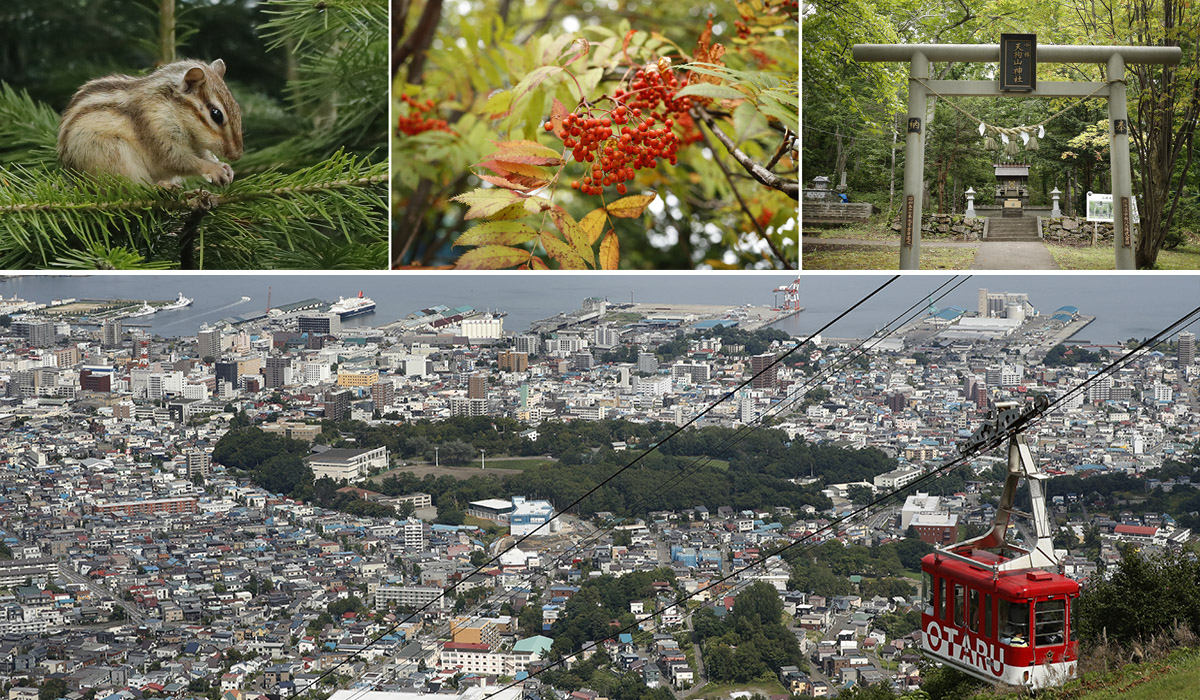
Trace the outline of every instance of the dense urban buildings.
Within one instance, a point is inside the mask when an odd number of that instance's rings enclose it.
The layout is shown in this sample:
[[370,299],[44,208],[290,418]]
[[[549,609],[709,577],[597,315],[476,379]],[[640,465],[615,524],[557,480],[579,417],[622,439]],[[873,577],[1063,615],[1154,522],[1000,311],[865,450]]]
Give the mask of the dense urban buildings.
[[[830,578],[810,577],[805,564],[763,555],[775,544],[812,539],[832,567],[839,554],[943,546],[980,531],[993,517],[1000,455],[984,456],[943,490],[911,492],[893,508],[831,530],[830,523],[876,495],[906,488],[948,460],[997,401],[1064,395],[1102,367],[1101,352],[1068,343],[1092,318],[1071,306],[1040,314],[1024,293],[980,291],[978,311],[933,309],[859,357],[856,339],[822,338],[776,363],[795,341],[778,332],[760,333],[737,308],[649,313],[595,299],[526,333],[504,328],[503,317],[460,307],[429,308],[393,324],[345,328],[307,301],[291,312],[157,337],[115,318],[93,326],[48,320],[34,307],[0,335],[0,527],[10,559],[0,559],[1,630],[10,653],[0,661],[16,693],[61,680],[68,699],[146,694],[243,700],[304,694],[324,673],[337,668],[334,687],[361,683],[382,700],[458,688],[469,699],[481,684],[494,690],[540,669],[576,613],[575,595],[612,578],[639,582],[603,620],[633,620],[635,630],[583,640],[605,650],[615,673],[636,674],[638,683],[680,691],[712,679],[701,649],[679,646],[696,613],[723,619],[747,591],[767,590],[780,601],[800,657],[770,672],[788,694],[819,696],[868,679],[911,689],[923,680],[914,651],[916,629],[894,625],[920,605],[920,592],[907,577],[857,570]],[[1120,506],[1087,488],[1087,480],[1122,474],[1152,490],[1191,490],[1191,479],[1154,471],[1184,458],[1200,436],[1194,335],[1185,332],[1075,396],[1030,432],[1034,454],[1047,473],[1083,485],[1052,495],[1067,574],[1083,580],[1120,558],[1119,546],[1178,549],[1193,541],[1187,515]],[[580,494],[563,485],[644,455],[658,437],[686,424],[687,451],[660,450],[655,459],[707,466],[706,477],[751,468],[714,448],[709,436],[755,427],[766,418],[778,453],[748,463],[805,499],[785,506],[718,489],[669,508],[636,505],[668,480],[576,513],[559,510]],[[513,447],[503,454],[474,444],[503,432]],[[789,462],[786,455],[809,449],[835,459]],[[683,593],[697,593],[692,610],[668,607]]]

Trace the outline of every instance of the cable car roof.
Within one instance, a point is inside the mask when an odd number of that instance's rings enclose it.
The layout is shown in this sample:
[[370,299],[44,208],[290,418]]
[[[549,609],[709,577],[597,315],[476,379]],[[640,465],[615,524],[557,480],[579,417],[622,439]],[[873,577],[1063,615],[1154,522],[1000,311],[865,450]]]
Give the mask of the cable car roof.
[[[984,591],[993,590],[1005,597],[1015,599],[1051,595],[1078,594],[1079,584],[1068,577],[1039,569],[1024,569],[993,574],[990,570],[974,567],[964,562],[934,553],[922,557],[922,570],[939,573],[951,579],[963,582]],[[988,551],[975,549],[968,553],[964,551],[957,552],[989,565],[1004,562],[1005,558]]]

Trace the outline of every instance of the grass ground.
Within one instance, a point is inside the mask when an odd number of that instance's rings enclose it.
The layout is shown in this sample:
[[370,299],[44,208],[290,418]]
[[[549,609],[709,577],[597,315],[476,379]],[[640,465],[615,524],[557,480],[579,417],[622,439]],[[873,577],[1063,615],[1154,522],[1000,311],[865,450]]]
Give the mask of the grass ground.
[[[527,470],[555,464],[555,460],[540,458],[529,458],[525,459],[487,459],[487,470],[494,468],[506,470]],[[480,460],[474,460],[464,468],[480,470],[481,464]]]
[[822,238],[839,238],[882,241],[894,240],[898,239],[898,233],[892,232],[881,217],[877,216],[866,222],[847,225],[805,229],[803,233],[804,238],[809,241],[818,242]]
[[1163,660],[1128,666],[1107,674],[1091,676],[1080,681],[1070,683],[1058,690],[1047,691],[1046,696],[1050,700],[1163,700],[1179,698],[1195,698],[1200,696],[1200,653],[1195,650],[1183,650]]
[[[821,269],[827,270],[899,269],[899,248],[868,245],[827,246],[806,243],[803,252],[803,267],[807,270]],[[967,269],[973,263],[977,248],[942,248],[924,247],[921,252],[921,270],[956,270]]]
[[694,700],[702,698],[713,700],[727,698],[731,692],[746,691],[752,694],[759,693],[765,696],[787,694],[787,692],[777,679],[770,682],[760,681],[745,684],[727,683],[709,683],[688,693],[687,697]]
[[[1072,247],[1048,243],[1047,248],[1061,269],[1068,270],[1114,270],[1114,252],[1111,246]],[[1157,261],[1157,269],[1176,270],[1200,270],[1200,244],[1194,241],[1186,245],[1170,250],[1160,251]]]
[[728,460],[703,456],[677,456],[677,459],[689,466],[694,463],[699,463],[705,466],[724,471],[728,470],[729,464]]
[[522,469],[498,468],[503,462],[497,463],[497,468],[490,467],[485,470],[481,470],[477,461],[473,468],[469,466],[454,467],[442,466],[435,466],[431,464],[415,464],[396,468],[372,477],[367,481],[380,483],[392,474],[401,472],[410,473],[419,478],[431,475],[436,477],[449,476],[462,480],[478,476],[518,474]]

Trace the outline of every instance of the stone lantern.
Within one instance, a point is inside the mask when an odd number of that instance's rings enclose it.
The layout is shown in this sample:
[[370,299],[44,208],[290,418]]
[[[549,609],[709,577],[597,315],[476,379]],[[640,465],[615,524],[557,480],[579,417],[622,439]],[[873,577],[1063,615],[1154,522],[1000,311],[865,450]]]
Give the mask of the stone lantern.
[[1059,200],[1062,193],[1060,191],[1056,186],[1051,192],[1052,200],[1052,210],[1050,216],[1053,218],[1059,218],[1063,216],[1060,206]]
[[967,204],[965,213],[965,217],[969,218],[973,218],[977,216],[974,207],[975,192],[971,186],[965,193]]

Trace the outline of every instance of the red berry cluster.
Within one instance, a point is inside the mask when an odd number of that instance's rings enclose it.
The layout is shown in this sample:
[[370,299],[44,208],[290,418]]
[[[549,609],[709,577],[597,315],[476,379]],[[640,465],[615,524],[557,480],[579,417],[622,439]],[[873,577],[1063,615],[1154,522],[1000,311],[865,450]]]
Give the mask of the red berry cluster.
[[545,122],[544,128],[555,133],[572,152],[574,160],[593,164],[581,180],[573,181],[571,187],[587,194],[602,194],[603,188],[614,184],[619,195],[627,191],[625,182],[633,180],[636,170],[655,167],[661,159],[676,165],[678,146],[698,141],[702,136],[688,112],[692,104],[691,97],[676,98],[676,93],[686,85],[686,78],[680,80],[664,65],[637,70],[628,90],[616,89],[610,99],[617,104],[612,111],[599,110],[606,116],[594,117],[595,108],[584,114],[572,113],[563,118],[561,127],[556,130],[553,122]]
[[398,131],[410,136],[429,131],[441,131],[452,132],[445,120],[424,117],[423,115],[433,110],[436,103],[431,99],[421,102],[408,95],[402,95],[400,100],[410,106],[409,115],[400,115],[398,122]]
[[[624,182],[633,180],[637,170],[655,167],[660,159],[668,160],[673,166],[677,161],[678,139],[671,129],[674,123],[670,118],[660,121],[653,116],[643,117],[643,110],[618,104],[606,117],[592,117],[592,109],[585,115],[573,113],[563,118],[561,128],[556,133],[566,147],[572,149],[572,157],[579,162],[594,163],[581,180],[573,181],[571,187],[586,194],[599,195],[604,188],[615,184],[617,193],[625,195],[627,188]],[[555,130],[552,121],[544,124],[546,131]]]
[[634,108],[646,109],[658,113],[686,113],[691,106],[691,97],[676,98],[675,94],[687,85],[687,77],[681,82],[672,71],[653,67],[649,69],[638,69],[628,92],[619,89],[614,92],[614,99],[619,103],[623,102]]
[[735,21],[734,25],[737,30],[737,36],[742,39],[748,39],[750,35],[750,31],[746,22],[750,21],[752,17],[745,15],[740,15],[741,20]]

